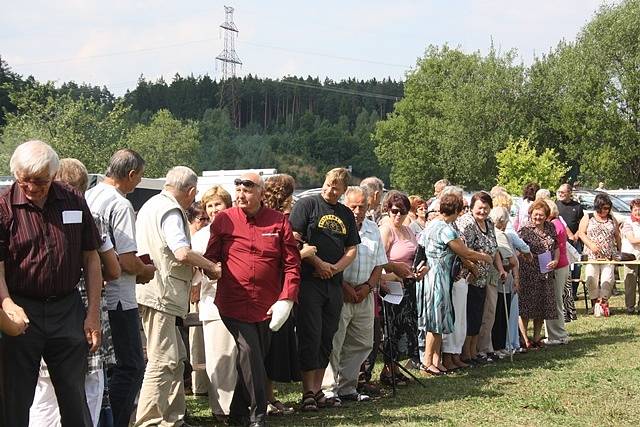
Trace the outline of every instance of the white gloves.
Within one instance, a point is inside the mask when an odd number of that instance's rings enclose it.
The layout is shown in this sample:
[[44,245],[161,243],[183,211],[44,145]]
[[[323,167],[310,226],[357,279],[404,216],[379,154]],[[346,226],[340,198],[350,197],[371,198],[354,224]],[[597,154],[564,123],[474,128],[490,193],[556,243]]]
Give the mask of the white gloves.
[[288,318],[292,309],[293,305],[293,301],[289,300],[279,300],[272,305],[268,311],[267,314],[272,316],[269,327],[272,331],[277,332],[282,326]]

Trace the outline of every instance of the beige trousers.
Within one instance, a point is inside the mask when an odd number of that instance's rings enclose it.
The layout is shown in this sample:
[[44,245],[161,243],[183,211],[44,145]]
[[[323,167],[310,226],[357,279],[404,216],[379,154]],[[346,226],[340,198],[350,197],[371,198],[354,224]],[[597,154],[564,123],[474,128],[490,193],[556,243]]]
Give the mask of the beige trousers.
[[467,318],[466,313],[468,286],[466,279],[461,279],[453,283],[453,292],[452,302],[455,315],[454,329],[452,333],[442,335],[442,353],[461,354],[466,336]]
[[636,290],[640,291],[640,286],[638,283],[638,271],[639,267],[635,266],[631,268],[625,266],[624,269],[625,300],[625,306],[627,309],[631,309],[635,307],[636,303]]
[[333,397],[352,394],[357,392],[358,377],[361,365],[370,353],[373,347],[374,329],[374,305],[373,294],[370,293],[360,304],[344,303],[342,309],[338,329],[333,338],[333,348],[328,366],[323,379],[323,389],[328,397]]
[[237,370],[236,366],[237,350],[233,336],[229,333],[222,320],[203,321],[204,346],[206,363],[206,372],[210,382],[209,395],[209,403],[213,413],[219,415],[228,415],[233,395],[237,380]]
[[498,293],[496,283],[488,283],[486,287],[486,293],[481,326],[478,337],[478,352],[483,353],[491,353],[494,351],[492,343],[492,330],[495,319],[495,315]]
[[589,299],[596,299],[601,298],[608,299],[611,295],[614,283],[614,264],[587,264],[585,267],[586,283],[589,290]]
[[564,313],[564,305],[563,296],[564,288],[569,276],[569,265],[561,268],[554,270],[554,290],[557,319],[544,321],[547,340],[562,340],[566,339],[568,335],[565,328]]
[[175,324],[176,317],[149,307],[140,305],[140,311],[143,327],[147,341],[147,363],[138,403],[135,426],[182,426],[186,408],[183,377],[184,363],[186,356],[186,350],[179,331]]
[[[205,364],[205,357],[203,333],[203,329],[200,327],[191,327],[189,330],[189,353],[191,365],[195,367],[196,364]],[[196,371],[195,368],[191,375],[192,379],[192,390],[194,394],[201,394],[208,393],[210,384],[206,371]],[[198,303],[194,304],[191,304],[191,312],[196,313],[198,312]]]

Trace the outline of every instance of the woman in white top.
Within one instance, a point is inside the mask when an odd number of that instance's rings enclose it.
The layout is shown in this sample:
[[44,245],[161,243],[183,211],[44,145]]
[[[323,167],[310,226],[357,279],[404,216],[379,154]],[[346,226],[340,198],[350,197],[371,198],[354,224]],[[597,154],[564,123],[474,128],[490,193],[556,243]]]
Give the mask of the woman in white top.
[[[207,276],[198,271],[193,278],[193,284],[200,287],[199,317],[203,324],[203,329],[206,369],[211,385],[209,392],[209,403],[214,415],[221,421],[229,412],[229,408],[232,400],[237,378],[236,363],[237,351],[233,337],[228,331],[221,320],[217,307],[214,303],[216,292],[217,281],[210,280]],[[209,219],[213,222],[217,213],[232,206],[232,202],[230,194],[220,186],[215,186],[206,191],[200,202],[204,207]],[[192,236],[192,249],[197,252],[203,254],[206,250],[210,235],[210,227],[204,227]]]
[[[635,255],[638,260],[640,257],[640,199],[635,199],[630,202],[631,212],[630,216],[623,225],[622,230],[622,252],[630,253]],[[633,266],[632,268],[626,267],[624,269],[625,274],[624,278],[625,288],[625,305],[628,313],[632,315],[635,311],[636,297],[636,289],[640,287],[638,283],[638,266]]]

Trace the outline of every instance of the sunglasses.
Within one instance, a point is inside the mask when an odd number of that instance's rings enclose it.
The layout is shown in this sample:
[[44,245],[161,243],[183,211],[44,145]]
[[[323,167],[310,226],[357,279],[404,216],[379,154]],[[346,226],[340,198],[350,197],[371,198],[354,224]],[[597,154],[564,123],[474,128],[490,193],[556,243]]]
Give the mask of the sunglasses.
[[398,214],[402,215],[406,215],[407,214],[406,210],[400,209],[395,207],[390,209],[390,213],[393,215],[398,215]]
[[197,217],[196,219],[202,222],[206,222],[209,221],[209,217]]
[[255,186],[258,185],[254,182],[248,179],[244,179],[236,178],[234,181],[234,185],[237,186],[243,185],[242,186],[250,188]]

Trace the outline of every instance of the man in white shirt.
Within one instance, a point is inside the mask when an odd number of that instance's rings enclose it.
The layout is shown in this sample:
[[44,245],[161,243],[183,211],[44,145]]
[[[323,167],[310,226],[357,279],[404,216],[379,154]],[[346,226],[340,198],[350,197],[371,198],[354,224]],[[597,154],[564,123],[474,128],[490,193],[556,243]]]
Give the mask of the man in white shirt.
[[324,375],[323,386],[326,396],[352,401],[365,401],[370,399],[369,395],[357,393],[359,368],[372,350],[374,335],[374,300],[372,291],[379,282],[383,268],[388,262],[377,225],[365,217],[368,205],[366,189],[359,187],[349,187],[345,194],[345,204],[354,214],[361,241],[357,246],[357,254],[355,260],[344,270],[342,287],[344,303],[342,307],[338,329],[333,338],[333,349],[330,359],[330,365]]
[[[631,212],[630,216],[623,225],[622,230],[622,252],[631,253],[635,255],[636,259],[640,259],[640,199],[635,199],[630,202]],[[635,311],[636,299],[636,289],[640,287],[638,283],[638,266],[634,266],[630,268],[625,266],[625,277],[624,281],[625,285],[625,305],[628,313],[632,315]]]
[[118,279],[107,282],[105,295],[117,364],[111,369],[108,381],[109,397],[114,419],[114,427],[127,427],[142,382],[145,366],[139,329],[139,312],[135,294],[136,276],[139,283],[145,283],[152,279],[155,272],[154,265],[145,265],[136,255],[137,249],[134,210],[126,195],[132,192],[141,181],[144,170],[144,160],[137,152],[127,149],[122,149],[115,152],[109,162],[104,181],[98,184],[86,193],[86,201],[93,214],[103,219],[107,228],[107,233],[120,262],[122,273]]

